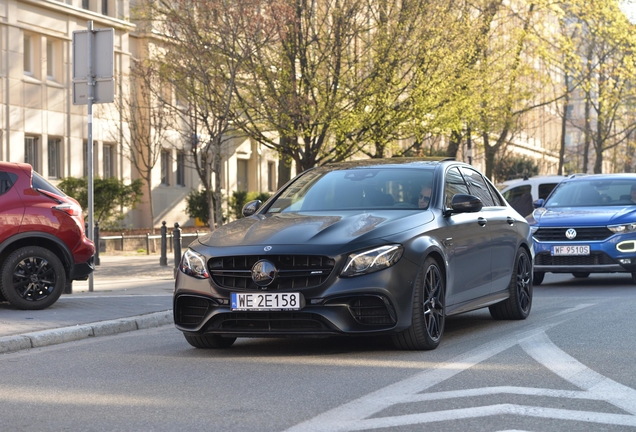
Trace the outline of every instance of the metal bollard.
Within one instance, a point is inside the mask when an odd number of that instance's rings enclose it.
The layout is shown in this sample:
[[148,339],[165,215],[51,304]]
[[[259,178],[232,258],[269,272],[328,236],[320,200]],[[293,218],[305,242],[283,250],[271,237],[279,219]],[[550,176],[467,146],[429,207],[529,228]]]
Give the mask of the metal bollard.
[[181,230],[179,227],[179,223],[175,221],[173,233],[174,253],[174,266],[176,272],[180,263],[181,257]]
[[100,245],[100,231],[98,222],[95,222],[94,231],[95,256],[94,257],[94,265],[100,265],[100,259],[99,255]]
[[150,243],[149,239],[150,233],[146,233],[146,254],[149,255],[150,253],[149,248],[150,250]]
[[121,249],[123,253],[124,250],[124,243],[125,233],[122,232],[121,235]]
[[160,266],[166,266],[168,265],[167,260],[167,231],[166,222],[164,221],[162,222],[161,233],[161,247]]

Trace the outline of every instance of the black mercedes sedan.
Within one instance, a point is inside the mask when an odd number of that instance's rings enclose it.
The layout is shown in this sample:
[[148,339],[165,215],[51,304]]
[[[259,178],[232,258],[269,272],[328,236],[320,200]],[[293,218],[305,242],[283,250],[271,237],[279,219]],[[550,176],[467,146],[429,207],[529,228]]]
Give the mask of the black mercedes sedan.
[[354,335],[390,335],[398,349],[423,350],[436,348],[442,339],[447,316],[487,307],[494,319],[525,319],[530,313],[532,301],[533,246],[528,224],[506,202],[494,186],[472,166],[451,160],[394,159],[353,161],[314,168],[299,174],[265,203],[253,200],[242,209],[245,217],[221,227],[190,245],[183,255],[176,277],[173,308],[175,324],[192,346],[199,348],[227,348],[239,337]]

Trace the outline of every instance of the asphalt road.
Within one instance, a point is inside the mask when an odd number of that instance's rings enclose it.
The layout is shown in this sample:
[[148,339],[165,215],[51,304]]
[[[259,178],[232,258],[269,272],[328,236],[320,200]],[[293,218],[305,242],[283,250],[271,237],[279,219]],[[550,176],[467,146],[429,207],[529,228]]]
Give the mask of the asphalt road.
[[532,314],[526,321],[493,321],[486,310],[448,318],[444,341],[437,350],[428,352],[395,351],[389,341],[380,338],[240,339],[228,350],[197,350],[188,345],[180,332],[169,326],[0,355],[0,429],[14,431],[49,431],[72,430],[95,431],[340,431],[366,430],[395,431],[615,431],[636,430],[636,288],[627,276],[593,276],[585,280],[547,274],[544,284],[536,288]]

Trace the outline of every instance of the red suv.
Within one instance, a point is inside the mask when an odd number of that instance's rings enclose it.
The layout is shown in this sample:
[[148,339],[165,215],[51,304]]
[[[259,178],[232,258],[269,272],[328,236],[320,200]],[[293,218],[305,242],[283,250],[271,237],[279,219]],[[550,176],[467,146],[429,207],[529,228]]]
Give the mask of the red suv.
[[94,268],[93,259],[95,248],[93,242],[86,238],[82,210],[78,202],[47,182],[27,164],[20,163],[0,162],[0,301],[5,300],[20,309],[44,309],[54,304],[63,292],[71,292],[72,280],[86,280]]

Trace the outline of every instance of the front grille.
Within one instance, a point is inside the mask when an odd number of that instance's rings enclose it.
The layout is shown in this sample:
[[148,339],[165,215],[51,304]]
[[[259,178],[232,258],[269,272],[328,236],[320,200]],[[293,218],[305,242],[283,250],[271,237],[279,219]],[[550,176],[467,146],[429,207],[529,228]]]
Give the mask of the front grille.
[[230,314],[221,314],[216,317],[212,324],[212,328],[219,329],[236,331],[257,332],[275,332],[279,331],[292,332],[315,332],[328,330],[327,326],[323,324],[320,316],[315,314],[307,313],[285,312],[235,312]]
[[549,252],[543,252],[535,255],[535,265],[554,266],[579,266],[608,265],[617,264],[614,260],[606,254],[602,252],[593,252],[587,256],[551,256]]
[[577,233],[576,237],[573,239],[568,239],[565,234],[570,227],[563,227],[549,228],[541,227],[534,233],[533,237],[539,241],[600,241],[609,237],[614,234],[606,227],[588,227],[574,228]]
[[177,298],[175,308],[176,308],[175,319],[175,324],[186,325],[197,325],[201,323],[210,307],[210,301],[204,298],[192,296],[183,295]]
[[355,320],[361,324],[372,325],[390,325],[395,324],[395,320],[391,315],[387,307],[387,304],[379,297],[370,296],[355,298],[349,302],[349,308],[351,313]]
[[302,255],[268,255],[266,256],[248,256],[216,257],[208,260],[208,267],[214,282],[218,285],[226,288],[244,290],[250,290],[261,289],[253,281],[251,277],[251,270],[255,263],[262,259],[267,259],[275,265],[278,271],[278,276],[266,289],[279,290],[286,290],[308,288],[314,287],[324,283],[329,276],[335,264],[335,260],[324,256]]

